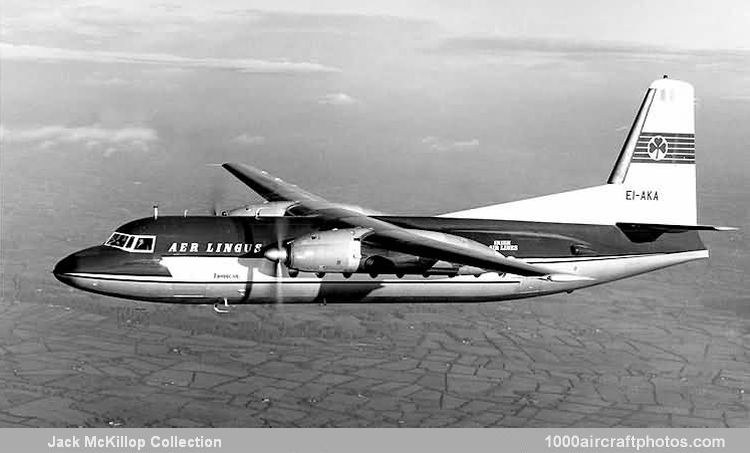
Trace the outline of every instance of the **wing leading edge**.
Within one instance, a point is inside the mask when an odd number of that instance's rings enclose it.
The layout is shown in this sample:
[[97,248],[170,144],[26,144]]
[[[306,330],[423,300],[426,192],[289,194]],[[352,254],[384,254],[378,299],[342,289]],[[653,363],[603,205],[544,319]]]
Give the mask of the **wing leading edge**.
[[[451,241],[440,240],[429,234],[403,228],[383,220],[374,218],[342,205],[331,202],[305,191],[294,185],[272,176],[268,173],[248,165],[235,163],[224,163],[223,167],[268,201],[292,201],[312,211],[321,218],[348,226],[366,228],[372,231],[371,238],[383,246],[394,251],[476,267],[498,272],[537,277],[554,277],[553,272],[538,266],[528,264],[514,258],[509,258],[479,243],[466,239],[458,243]],[[587,277],[576,277],[582,279]]]
[[284,181],[271,175],[265,171],[243,164],[229,163],[225,163],[221,166],[228,171],[266,200],[270,202],[282,201],[305,202],[327,202],[324,199],[301,189],[295,185]]

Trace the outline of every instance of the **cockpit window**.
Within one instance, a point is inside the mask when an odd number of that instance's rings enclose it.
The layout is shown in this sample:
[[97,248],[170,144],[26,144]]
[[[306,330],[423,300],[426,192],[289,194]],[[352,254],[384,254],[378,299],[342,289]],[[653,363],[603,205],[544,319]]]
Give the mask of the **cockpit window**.
[[151,235],[132,235],[123,233],[115,232],[110,237],[105,243],[104,245],[124,250],[129,252],[144,253],[150,253],[154,251],[156,237]]
[[113,233],[105,244],[111,246],[120,248],[124,248],[129,236],[124,234],[118,233]]
[[140,237],[135,240],[134,250],[141,251],[149,251],[153,250],[154,238],[152,237]]

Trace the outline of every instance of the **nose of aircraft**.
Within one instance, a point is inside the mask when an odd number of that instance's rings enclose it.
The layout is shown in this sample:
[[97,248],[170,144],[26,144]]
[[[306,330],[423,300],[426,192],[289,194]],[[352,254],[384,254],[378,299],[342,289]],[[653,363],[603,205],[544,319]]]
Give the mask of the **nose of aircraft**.
[[152,254],[133,254],[111,247],[99,245],[80,250],[60,260],[54,267],[52,271],[55,277],[61,282],[79,289],[83,280],[87,281],[105,275],[115,274],[120,275],[133,275],[170,276],[169,271],[160,264],[160,258]]
[[74,253],[59,261],[55,266],[53,270],[53,276],[61,282],[70,285],[71,283],[71,274],[77,272],[79,265],[78,253]]
[[77,261],[76,252],[64,258],[58,262],[55,266],[53,270],[54,275],[59,278],[60,275],[72,273],[76,271]]
[[62,283],[78,288],[80,287],[80,282],[81,274],[93,273],[100,272],[107,269],[115,263],[116,255],[120,250],[110,248],[106,248],[102,246],[95,246],[81,250],[69,255],[58,262],[53,269],[53,275]]
[[53,273],[57,279],[66,284],[71,284],[71,278],[77,273],[87,273],[99,271],[111,261],[113,252],[117,252],[116,248],[109,250],[101,246],[95,246],[81,250],[69,255],[58,262],[53,269]]

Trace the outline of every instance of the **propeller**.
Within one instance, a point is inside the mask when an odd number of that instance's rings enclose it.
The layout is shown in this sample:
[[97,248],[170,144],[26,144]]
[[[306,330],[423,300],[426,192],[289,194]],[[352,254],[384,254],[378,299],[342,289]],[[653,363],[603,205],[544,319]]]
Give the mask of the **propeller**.
[[[219,202],[224,196],[225,192],[225,187],[223,183],[224,179],[221,176],[219,172],[215,172],[210,181],[209,201],[210,205],[210,214],[214,216],[220,215]],[[216,167],[221,167],[220,164],[207,164],[207,166]]]
[[275,262],[275,271],[274,276],[276,280],[275,285],[275,303],[279,306],[283,304],[283,263],[287,261],[288,253],[283,243],[286,235],[287,227],[287,222],[283,219],[279,217],[276,220],[274,227],[276,235],[276,247],[266,250],[265,257],[271,261]]

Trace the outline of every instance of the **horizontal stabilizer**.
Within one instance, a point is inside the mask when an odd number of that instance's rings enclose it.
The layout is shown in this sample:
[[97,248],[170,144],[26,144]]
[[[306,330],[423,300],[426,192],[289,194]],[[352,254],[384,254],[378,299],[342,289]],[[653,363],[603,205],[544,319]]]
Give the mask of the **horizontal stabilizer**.
[[619,223],[615,224],[622,229],[635,229],[657,231],[661,232],[678,233],[689,231],[734,231],[739,229],[735,227],[704,225],[684,225],[662,224],[636,223]]
[[686,225],[664,224],[638,223],[631,223],[620,222],[615,223],[632,242],[650,242],[655,240],[664,233],[682,233],[690,231],[734,231],[738,229],[733,227],[706,225]]

